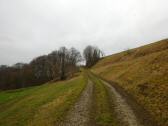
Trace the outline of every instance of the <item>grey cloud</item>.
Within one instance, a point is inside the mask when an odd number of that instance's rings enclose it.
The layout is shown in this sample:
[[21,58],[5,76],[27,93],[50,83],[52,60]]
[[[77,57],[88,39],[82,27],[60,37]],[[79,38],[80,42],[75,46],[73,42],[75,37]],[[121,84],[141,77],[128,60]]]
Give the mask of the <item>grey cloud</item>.
[[81,51],[86,45],[90,44],[99,46],[107,55],[113,53],[121,51],[127,48],[131,48],[146,44],[161,39],[167,38],[168,34],[168,1],[164,0],[91,0],[0,0],[0,64],[13,64],[17,62],[29,62],[33,58],[39,55],[46,54],[64,45],[68,47],[74,46]]

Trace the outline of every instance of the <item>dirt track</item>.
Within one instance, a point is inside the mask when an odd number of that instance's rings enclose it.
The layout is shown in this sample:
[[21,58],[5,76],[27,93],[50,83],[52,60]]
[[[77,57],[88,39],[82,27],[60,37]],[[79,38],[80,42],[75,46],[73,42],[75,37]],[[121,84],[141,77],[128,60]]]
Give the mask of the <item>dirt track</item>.
[[[109,100],[111,100],[113,104],[113,108],[116,114],[116,116],[114,116],[118,119],[119,123],[115,126],[156,126],[155,124],[151,123],[146,119],[146,115],[142,120],[141,116],[142,117],[144,113],[143,111],[141,115],[141,110],[135,111],[134,107],[132,106],[134,103],[128,104],[129,99],[126,97],[122,95],[123,91],[121,92],[117,90],[111,85],[105,81],[101,80],[102,82],[107,88],[111,97],[109,97]],[[90,112],[92,104],[92,100],[94,84],[90,79],[86,87],[82,93],[80,97],[76,103],[68,113],[65,119],[59,126],[90,126],[90,124],[93,120],[90,119],[91,112]],[[135,104],[136,108],[140,108],[140,106]],[[93,124],[91,125],[92,126],[93,126]],[[140,113],[138,113],[139,111]],[[145,118],[145,122],[144,120]]]
[[89,81],[86,87],[82,93],[81,96],[74,106],[68,113],[64,122],[63,122],[58,126],[88,126],[89,124],[89,119],[90,115],[89,117],[90,112],[91,100],[93,88],[93,83],[90,81]]
[[102,82],[109,88],[110,88],[111,93],[114,99],[113,104],[114,102],[115,107],[116,108],[114,108],[117,114],[117,118],[122,121],[122,125],[127,126],[144,126],[141,124],[140,123],[136,117],[133,111],[130,106],[129,106],[125,100],[111,85],[104,81]]

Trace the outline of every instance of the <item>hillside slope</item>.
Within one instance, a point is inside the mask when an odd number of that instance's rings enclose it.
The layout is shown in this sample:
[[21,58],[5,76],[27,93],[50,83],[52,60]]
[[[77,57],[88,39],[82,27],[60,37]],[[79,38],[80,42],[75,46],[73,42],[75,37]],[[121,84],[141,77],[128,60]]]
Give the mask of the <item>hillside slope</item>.
[[92,69],[93,72],[99,75],[107,80],[116,82],[137,100],[137,102],[144,106],[145,109],[153,116],[160,126],[164,126],[168,125],[168,39],[167,39],[165,40],[164,40],[147,45],[137,48],[129,50],[116,54],[109,56],[106,57],[99,61]]
[[56,122],[62,121],[63,118],[64,120],[64,116],[68,110],[76,101],[80,95],[86,84],[86,80],[83,76],[79,76],[70,80],[61,82],[51,83],[46,84],[39,86],[21,89],[4,91],[0,92],[0,125],[3,126],[22,126],[26,125],[33,126],[48,126],[55,125]]

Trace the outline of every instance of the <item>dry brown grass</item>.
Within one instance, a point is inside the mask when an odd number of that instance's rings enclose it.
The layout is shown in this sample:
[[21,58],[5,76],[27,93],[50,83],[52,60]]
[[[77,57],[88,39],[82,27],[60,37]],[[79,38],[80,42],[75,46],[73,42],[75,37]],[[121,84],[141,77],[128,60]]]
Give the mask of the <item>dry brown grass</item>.
[[144,106],[154,117],[158,122],[160,126],[164,126],[168,125],[168,40],[163,40],[158,42],[154,43],[134,49],[130,50],[129,49],[130,53],[127,53],[126,51],[106,57],[103,59],[93,67],[93,71],[100,75],[106,79],[117,82],[121,86],[136,98],[138,102]]

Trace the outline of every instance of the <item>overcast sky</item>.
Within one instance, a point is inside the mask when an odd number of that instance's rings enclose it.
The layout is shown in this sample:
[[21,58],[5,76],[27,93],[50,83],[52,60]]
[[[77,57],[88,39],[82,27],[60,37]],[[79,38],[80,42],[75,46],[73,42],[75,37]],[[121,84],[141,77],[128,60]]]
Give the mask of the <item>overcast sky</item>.
[[71,47],[75,47],[82,51],[87,44],[96,45],[104,51],[106,55],[118,52],[128,48],[131,48],[150,43],[168,37],[168,0],[0,0],[0,64],[6,64],[10,65],[19,62],[29,62],[33,58],[40,55],[47,54],[61,46]]

